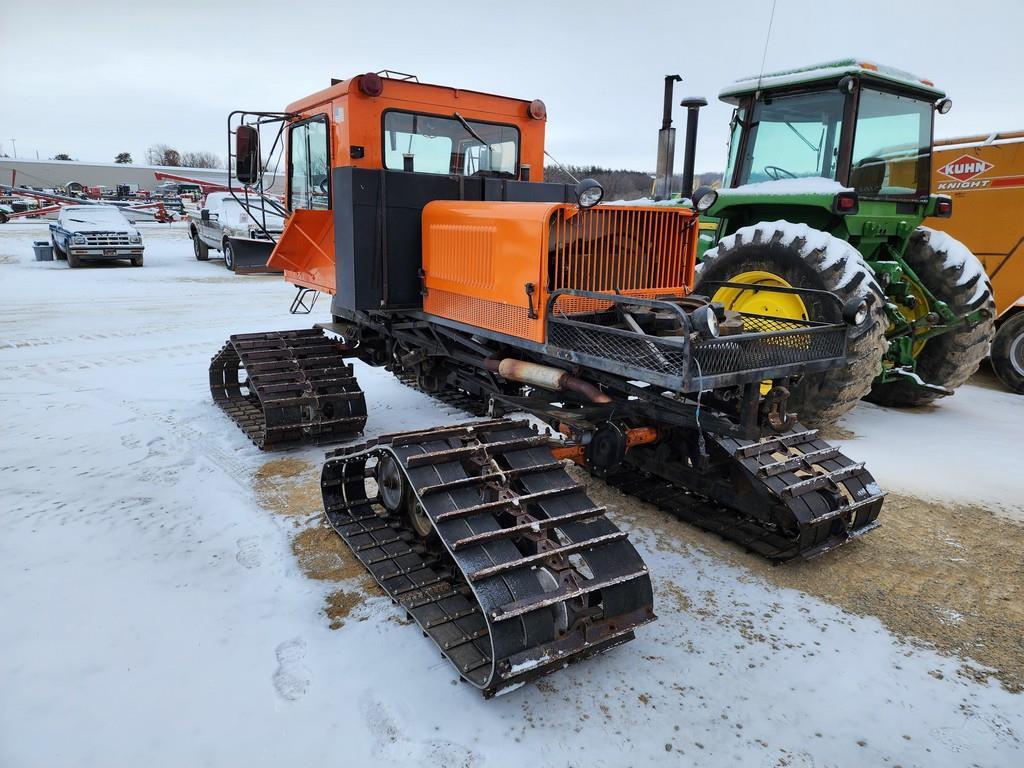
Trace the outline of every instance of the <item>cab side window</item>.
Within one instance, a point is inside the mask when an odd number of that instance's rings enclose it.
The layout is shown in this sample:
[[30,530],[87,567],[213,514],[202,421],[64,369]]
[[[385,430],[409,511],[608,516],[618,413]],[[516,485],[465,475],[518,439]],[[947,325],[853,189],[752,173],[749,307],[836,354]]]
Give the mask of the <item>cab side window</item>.
[[324,210],[330,208],[330,168],[327,123],[323,115],[292,126],[289,135],[289,209],[317,209]]

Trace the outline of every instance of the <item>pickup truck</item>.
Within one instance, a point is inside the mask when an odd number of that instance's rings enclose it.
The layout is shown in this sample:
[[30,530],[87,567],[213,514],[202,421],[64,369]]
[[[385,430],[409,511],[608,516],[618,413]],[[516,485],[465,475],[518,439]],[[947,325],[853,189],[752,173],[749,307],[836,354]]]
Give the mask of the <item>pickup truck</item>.
[[68,205],[61,209],[56,222],[49,224],[51,241],[57,258],[68,262],[69,268],[81,267],[84,261],[128,259],[134,267],[144,266],[144,247],[141,234],[116,207],[108,205]]
[[197,219],[193,219],[189,228],[189,234],[193,242],[194,255],[197,260],[208,261],[211,249],[221,252],[226,269],[249,272],[265,271],[266,263],[274,245],[268,234],[275,238],[283,231],[284,219],[270,203],[254,196],[249,197],[249,211],[228,192],[213,192],[208,195]]

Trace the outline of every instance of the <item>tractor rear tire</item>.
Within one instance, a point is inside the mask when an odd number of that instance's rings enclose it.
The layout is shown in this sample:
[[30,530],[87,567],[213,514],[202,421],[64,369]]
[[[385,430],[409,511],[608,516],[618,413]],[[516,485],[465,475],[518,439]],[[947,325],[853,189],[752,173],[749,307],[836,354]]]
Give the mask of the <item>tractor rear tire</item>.
[[1001,324],[995,334],[991,349],[991,362],[996,375],[1005,386],[1017,394],[1024,394],[1024,311],[1019,311]]
[[[953,313],[960,315],[986,308],[988,316],[973,326],[961,326],[952,331],[928,340],[916,356],[916,373],[924,382],[955,390],[976,372],[981,362],[988,354],[994,331],[995,306],[990,282],[980,262],[963,244],[944,233],[920,226],[911,237],[903,259],[936,298],[947,303]],[[940,393],[917,386],[913,381],[896,381],[874,385],[866,399],[879,405],[893,407],[913,407],[927,404],[940,397]]]
[[[829,291],[837,294],[842,304],[855,297],[872,298],[868,317],[848,344],[846,365],[836,369],[803,375],[791,391],[788,407],[807,426],[823,425],[833,422],[853,407],[870,389],[873,381],[881,369],[881,359],[887,347],[884,337],[886,325],[882,292],[860,252],[847,242],[807,226],[778,221],[761,223],[740,229],[732,235],[722,239],[716,247],[706,252],[699,270],[695,292],[715,296],[713,281],[726,281],[748,272],[771,273],[793,287]],[[821,297],[803,298],[809,320],[842,323],[841,307]]]

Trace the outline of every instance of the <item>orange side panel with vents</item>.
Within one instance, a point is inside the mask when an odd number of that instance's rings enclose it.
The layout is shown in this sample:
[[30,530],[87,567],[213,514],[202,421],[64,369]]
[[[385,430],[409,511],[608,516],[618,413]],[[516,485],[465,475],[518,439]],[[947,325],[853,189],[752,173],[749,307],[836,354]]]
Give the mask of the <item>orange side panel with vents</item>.
[[[676,207],[599,206],[585,211],[566,203],[435,201],[424,207],[422,238],[426,293],[423,309],[428,313],[543,344],[545,340],[545,319],[550,291],[565,289],[643,296],[686,295],[693,283],[699,221],[692,211]],[[559,312],[590,312],[608,308],[605,302],[567,296],[558,302]]]
[[533,286],[533,309],[539,310],[542,268],[546,261],[549,220],[560,204],[463,201],[432,201],[424,208],[422,222],[423,244],[423,265],[427,292],[423,302],[425,312],[502,333],[539,342],[544,341],[544,326],[541,318],[531,318],[527,285]]
[[329,210],[297,209],[291,213],[281,236],[268,261],[268,268],[284,270],[288,282],[318,290],[333,295],[336,289],[335,274],[333,213]]

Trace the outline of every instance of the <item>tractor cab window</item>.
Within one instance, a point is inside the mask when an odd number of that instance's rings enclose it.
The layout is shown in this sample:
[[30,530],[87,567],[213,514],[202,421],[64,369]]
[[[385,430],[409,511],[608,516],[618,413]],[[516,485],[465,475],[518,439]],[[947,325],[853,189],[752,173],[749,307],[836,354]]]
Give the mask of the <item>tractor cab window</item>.
[[326,116],[321,116],[292,126],[289,136],[289,209],[328,209],[330,205],[330,167]]
[[519,147],[519,130],[513,126],[467,120],[471,132],[457,118],[425,114],[389,111],[384,114],[384,167],[394,170],[405,170],[409,168],[414,172],[470,176],[477,175],[506,175],[512,177],[517,175]]
[[929,190],[931,143],[933,106],[929,102],[872,89],[867,87],[861,89],[857,115],[849,184],[863,195],[925,196]]
[[744,184],[791,178],[818,177],[835,179],[845,98],[837,89],[825,91],[773,97],[754,103],[749,124],[745,127],[749,132],[740,164],[740,176],[735,183]]

